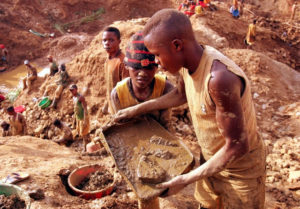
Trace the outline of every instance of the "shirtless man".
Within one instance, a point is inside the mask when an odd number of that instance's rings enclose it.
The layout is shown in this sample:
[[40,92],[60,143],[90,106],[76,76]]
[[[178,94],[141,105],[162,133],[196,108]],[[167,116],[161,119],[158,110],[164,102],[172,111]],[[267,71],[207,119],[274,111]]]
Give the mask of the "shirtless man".
[[76,129],[80,137],[82,137],[83,141],[83,146],[84,153],[86,150],[86,146],[88,142],[88,137],[90,129],[90,124],[89,117],[87,109],[87,104],[85,99],[82,95],[78,93],[78,89],[76,85],[75,84],[71,84],[73,85],[70,85],[69,89],[73,96],[74,108],[74,121],[76,125]]
[[13,136],[18,135],[25,135],[27,133],[26,128],[26,121],[23,115],[20,113],[15,112],[14,108],[15,107],[11,106],[6,109],[8,110],[6,110],[10,117],[9,118],[10,125],[11,131],[11,133]]
[[69,126],[65,123],[60,121],[61,120],[55,119],[53,123],[54,126],[58,128],[62,131],[63,135],[60,139],[55,141],[56,143],[61,144],[67,144],[68,142],[73,140],[73,137],[72,132]]
[[158,64],[167,71],[173,74],[180,74],[182,81],[180,86],[167,94],[126,109],[120,110],[115,117],[116,121],[125,118],[130,118],[153,110],[169,108],[183,104],[187,102],[191,113],[192,121],[198,142],[201,148],[201,155],[200,166],[186,174],[180,175],[164,183],[158,184],[158,188],[169,188],[168,195],[174,194],[187,185],[196,182],[195,197],[199,202],[201,208],[217,209],[221,208],[236,209],[264,208],[265,193],[266,155],[263,141],[258,133],[255,110],[252,98],[250,83],[244,72],[230,59],[214,48],[206,45],[199,45],[194,35],[191,23],[187,17],[178,11],[170,9],[165,9],[157,12],[147,23],[143,31],[145,44],[151,53],[156,55]]
[[25,90],[28,86],[28,92],[31,91],[32,84],[37,78],[37,69],[30,64],[28,60],[25,60],[24,63],[27,67],[28,70],[27,77],[26,77],[22,80],[23,84],[23,90]]

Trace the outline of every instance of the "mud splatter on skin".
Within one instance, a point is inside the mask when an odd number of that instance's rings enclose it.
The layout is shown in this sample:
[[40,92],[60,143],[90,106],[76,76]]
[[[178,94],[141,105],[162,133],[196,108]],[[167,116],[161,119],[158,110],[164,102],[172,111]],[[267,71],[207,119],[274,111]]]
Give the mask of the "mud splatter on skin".
[[234,113],[230,112],[224,112],[223,111],[222,116],[232,118],[232,119],[237,117]]

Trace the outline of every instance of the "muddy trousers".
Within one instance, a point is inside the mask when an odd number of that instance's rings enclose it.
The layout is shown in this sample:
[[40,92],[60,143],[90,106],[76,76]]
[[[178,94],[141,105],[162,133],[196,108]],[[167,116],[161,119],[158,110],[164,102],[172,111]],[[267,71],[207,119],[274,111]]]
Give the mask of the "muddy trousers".
[[37,76],[29,76],[22,79],[24,80],[22,80],[23,86],[23,90],[27,88],[28,88],[29,92],[31,89],[33,81],[37,79]]
[[54,100],[58,101],[63,91],[63,86],[61,85],[53,84],[49,84],[46,88],[44,93],[43,96],[48,96],[48,94],[51,89],[56,87],[56,90],[55,91],[53,100]]
[[240,180],[236,179],[227,181],[223,179],[219,176],[215,176],[202,179],[196,182],[195,197],[202,207],[212,209],[260,209],[264,209],[265,193],[265,175],[257,178],[244,180]]
[[138,203],[138,208],[141,209],[160,209],[159,203],[159,199],[158,197],[156,198],[152,199],[145,201],[147,200],[140,200],[139,198]]

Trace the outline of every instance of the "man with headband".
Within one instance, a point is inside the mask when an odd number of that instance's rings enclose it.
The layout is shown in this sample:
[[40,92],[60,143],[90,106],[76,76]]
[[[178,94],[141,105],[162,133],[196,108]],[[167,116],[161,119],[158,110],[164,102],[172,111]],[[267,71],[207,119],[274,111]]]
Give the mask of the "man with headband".
[[[116,87],[112,90],[111,95],[113,109],[114,113],[121,109],[136,105],[145,101],[159,97],[169,92],[174,88],[172,84],[168,81],[167,81],[165,76],[160,74],[156,74],[158,64],[155,63],[155,55],[149,52],[144,43],[143,36],[141,33],[137,33],[131,37],[131,38],[126,49],[126,56],[124,62],[129,72],[130,77],[125,79],[118,83]],[[165,124],[169,115],[169,111],[165,110],[161,111],[156,111],[151,113],[152,116],[161,123]]]

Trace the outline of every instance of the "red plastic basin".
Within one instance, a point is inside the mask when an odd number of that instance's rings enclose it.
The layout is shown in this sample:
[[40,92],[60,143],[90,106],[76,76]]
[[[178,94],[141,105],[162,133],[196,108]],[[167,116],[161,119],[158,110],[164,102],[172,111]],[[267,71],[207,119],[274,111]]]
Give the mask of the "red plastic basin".
[[[87,166],[83,166],[76,169],[69,175],[68,179],[68,183],[71,189],[79,196],[83,198],[88,200],[91,199],[95,199],[100,198],[104,196],[109,195],[111,194],[114,188],[115,184],[115,180],[109,185],[105,188],[100,190],[92,191],[86,191],[75,188],[81,183],[82,179],[83,180],[91,173],[93,173],[99,170],[109,170],[103,166],[99,165],[89,165]],[[115,176],[114,173],[113,176]]]

